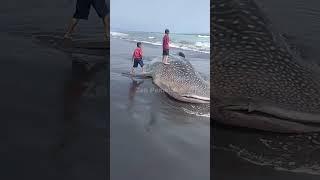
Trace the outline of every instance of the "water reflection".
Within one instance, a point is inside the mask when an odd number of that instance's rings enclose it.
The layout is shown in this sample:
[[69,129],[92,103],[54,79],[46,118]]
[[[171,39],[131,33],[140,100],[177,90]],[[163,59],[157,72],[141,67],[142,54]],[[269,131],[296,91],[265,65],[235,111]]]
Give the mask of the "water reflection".
[[55,149],[54,156],[56,160],[57,164],[57,170],[64,175],[70,172],[72,164],[68,165],[64,163],[65,159],[68,155],[73,146],[78,143],[83,141],[83,135],[84,131],[83,122],[81,122],[81,114],[83,110],[81,107],[82,103],[86,97],[91,96],[96,97],[96,90],[97,86],[96,75],[99,72],[106,70],[106,62],[104,58],[99,62],[95,62],[85,61],[78,57],[72,56],[72,54],[69,54],[72,60],[72,71],[70,79],[65,83],[64,102],[64,126],[63,131],[61,134],[59,146]]
[[131,78],[132,82],[131,82],[129,90],[129,96],[128,94],[129,100],[129,109],[131,109],[132,104],[134,100],[134,98],[138,89],[141,84],[143,84],[144,80],[139,80],[141,81],[135,80],[132,76]]

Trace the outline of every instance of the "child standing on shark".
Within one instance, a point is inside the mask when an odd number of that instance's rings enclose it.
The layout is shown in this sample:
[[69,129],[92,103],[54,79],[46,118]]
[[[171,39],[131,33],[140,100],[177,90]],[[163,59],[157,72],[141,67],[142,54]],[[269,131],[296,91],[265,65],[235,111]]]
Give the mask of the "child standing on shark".
[[162,62],[165,64],[170,64],[168,63],[169,49],[169,44],[170,40],[169,35],[169,31],[167,28],[165,31],[165,34],[163,38],[163,55]]
[[144,66],[142,58],[143,57],[142,44],[143,43],[139,42],[137,44],[137,48],[135,49],[132,57],[133,65],[131,72],[131,74],[134,74],[134,69],[138,67],[139,64],[142,69],[142,73],[144,73],[144,69],[143,66]]

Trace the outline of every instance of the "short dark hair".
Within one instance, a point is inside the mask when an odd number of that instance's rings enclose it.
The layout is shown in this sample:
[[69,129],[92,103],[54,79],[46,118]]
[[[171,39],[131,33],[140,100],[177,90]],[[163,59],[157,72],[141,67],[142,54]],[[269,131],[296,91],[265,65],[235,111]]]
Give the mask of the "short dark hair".
[[141,42],[137,42],[137,47],[140,47],[142,43]]
[[169,33],[169,29],[165,29],[165,33]]

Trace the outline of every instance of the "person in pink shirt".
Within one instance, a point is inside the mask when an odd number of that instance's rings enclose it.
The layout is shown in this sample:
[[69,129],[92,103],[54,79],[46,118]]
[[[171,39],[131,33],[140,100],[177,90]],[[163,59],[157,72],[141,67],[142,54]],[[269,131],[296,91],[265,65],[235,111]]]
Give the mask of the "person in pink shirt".
[[165,31],[165,34],[163,38],[163,55],[162,62],[165,64],[169,64],[168,62],[169,50],[169,46],[170,40],[169,35],[169,31],[167,28]]
[[134,74],[134,69],[138,67],[139,64],[142,69],[142,73],[144,73],[144,69],[143,66],[144,66],[142,58],[143,57],[142,44],[143,43],[139,42],[137,44],[137,48],[135,49],[132,57],[133,65],[131,72],[131,74]]

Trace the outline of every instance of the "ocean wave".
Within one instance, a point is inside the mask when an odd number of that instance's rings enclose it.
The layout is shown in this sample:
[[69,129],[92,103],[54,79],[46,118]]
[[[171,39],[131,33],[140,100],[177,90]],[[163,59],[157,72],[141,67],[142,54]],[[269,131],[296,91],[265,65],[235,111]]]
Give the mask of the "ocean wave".
[[[210,53],[210,43],[203,43],[203,45],[200,45],[198,42],[198,46],[196,45],[191,44],[175,43],[170,43],[170,47],[175,48],[186,50],[199,52],[204,53]],[[162,46],[162,42],[157,41],[157,42],[144,41],[140,41],[135,39],[130,41],[137,42],[141,42],[147,44],[149,44],[157,46]]]
[[194,44],[190,44],[176,43],[172,43],[171,42],[170,47],[177,48],[185,50],[189,50],[194,51],[205,53],[210,53],[210,43],[204,43],[200,44],[200,42],[198,42]]
[[130,36],[128,34],[117,32],[110,32],[111,36],[118,37],[125,37]]
[[210,38],[210,36],[208,35],[198,35],[199,38]]
[[[185,50],[194,51],[204,53],[210,53],[210,42],[208,42],[204,41],[200,39],[196,41],[181,40],[177,41],[171,41],[170,46],[170,47]],[[134,42],[141,42],[145,44],[149,44],[157,46],[162,46],[162,39],[158,37],[154,36],[150,36],[141,37],[134,35],[124,33],[116,32],[112,32],[110,33],[112,37],[123,39]]]
[[155,45],[160,46],[162,45],[162,43],[158,41],[156,42],[145,41],[133,40],[134,42],[138,42],[138,41],[142,43]]
[[200,47],[210,48],[210,43],[206,42],[197,42],[196,41],[195,46]]

